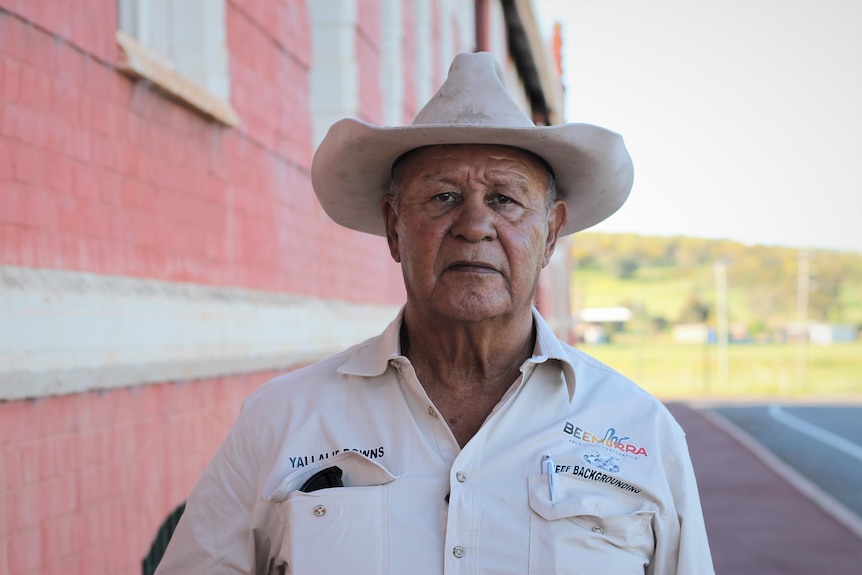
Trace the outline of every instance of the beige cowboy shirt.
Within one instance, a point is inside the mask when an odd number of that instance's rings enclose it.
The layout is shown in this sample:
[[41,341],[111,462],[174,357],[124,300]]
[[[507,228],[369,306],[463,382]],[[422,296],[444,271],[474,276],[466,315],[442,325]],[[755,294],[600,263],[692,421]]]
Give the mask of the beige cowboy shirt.
[[[521,374],[472,439],[462,449],[415,377],[410,361],[399,353],[400,316],[380,335],[321,362],[270,381],[248,398],[234,427],[194,489],[157,574],[287,573],[354,574],[615,574],[640,573],[709,575],[713,570],[698,493],[683,432],[662,404],[609,367],[559,341],[535,309],[535,354],[522,365]],[[331,465],[342,469],[344,486],[306,492],[298,490],[312,474]]]

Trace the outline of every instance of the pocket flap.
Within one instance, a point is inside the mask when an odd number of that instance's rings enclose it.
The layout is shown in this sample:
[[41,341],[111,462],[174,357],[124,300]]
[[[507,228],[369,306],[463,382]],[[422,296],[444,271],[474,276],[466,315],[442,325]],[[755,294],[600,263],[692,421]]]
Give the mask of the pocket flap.
[[613,495],[597,491],[587,483],[562,474],[557,474],[554,479],[555,496],[552,502],[547,474],[529,476],[529,500],[531,509],[544,520],[553,521],[563,519],[572,519],[588,527],[600,527],[602,532],[608,534],[628,535],[640,533],[648,529],[650,520],[657,508],[648,501],[624,492]]
[[329,458],[301,468],[288,475],[267,499],[272,502],[283,502],[290,493],[300,488],[307,479],[322,469],[336,465],[343,470],[342,480],[345,487],[375,486],[384,485],[397,479],[391,473],[379,464],[358,452],[352,451],[346,451]]
[[548,521],[585,514],[585,510],[577,493],[570,493],[568,489],[564,489],[565,478],[558,473],[554,479],[554,487],[555,497],[551,501],[549,479],[547,474],[529,476],[529,500],[532,510]]

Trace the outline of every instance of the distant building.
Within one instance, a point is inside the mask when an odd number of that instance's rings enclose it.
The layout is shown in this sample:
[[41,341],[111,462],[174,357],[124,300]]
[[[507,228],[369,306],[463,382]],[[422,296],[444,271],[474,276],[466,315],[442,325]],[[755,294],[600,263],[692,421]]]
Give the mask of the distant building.
[[836,343],[849,343],[858,340],[858,330],[854,326],[824,323],[814,323],[809,326],[809,339],[811,343],[822,345],[828,345]]
[[707,324],[698,323],[692,324],[682,324],[674,325],[672,329],[672,338],[674,342],[679,343],[700,344],[715,343],[716,339],[715,334],[715,330]]
[[578,314],[573,326],[574,341],[582,341],[588,344],[600,344],[610,342],[610,333],[624,330],[626,323],[632,319],[632,311],[625,307],[608,307],[604,308],[583,308]]
[[590,323],[601,323],[624,324],[632,319],[632,310],[626,307],[606,307],[604,308],[584,308],[578,314],[578,319],[583,322]]
[[806,340],[811,343],[819,345],[829,345],[837,343],[850,343],[858,340],[860,335],[858,328],[850,325],[821,322],[812,322],[807,324],[793,323],[788,324],[783,331],[779,333],[779,341],[795,341]]

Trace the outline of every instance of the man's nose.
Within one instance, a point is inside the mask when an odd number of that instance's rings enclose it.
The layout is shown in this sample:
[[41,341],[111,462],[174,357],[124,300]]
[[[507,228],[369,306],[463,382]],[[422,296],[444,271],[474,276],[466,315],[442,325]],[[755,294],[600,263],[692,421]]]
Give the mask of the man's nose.
[[495,223],[496,213],[482,198],[467,198],[455,211],[455,219],[450,232],[457,237],[462,238],[470,242],[478,242],[495,239],[497,235]]

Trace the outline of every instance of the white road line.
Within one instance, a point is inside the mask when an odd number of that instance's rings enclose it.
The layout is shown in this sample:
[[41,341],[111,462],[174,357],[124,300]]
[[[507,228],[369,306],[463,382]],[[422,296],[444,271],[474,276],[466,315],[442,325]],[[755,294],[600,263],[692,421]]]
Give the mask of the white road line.
[[780,459],[756,439],[724,416],[709,409],[698,409],[698,413],[726,433],[757,458],[836,520],[845,526],[862,540],[862,518],[851,510],[832,495],[816,484],[787,463]]
[[768,413],[772,418],[797,431],[837,449],[862,462],[862,447],[840,436],[801,419],[785,411],[776,404],[771,404],[768,409]]

